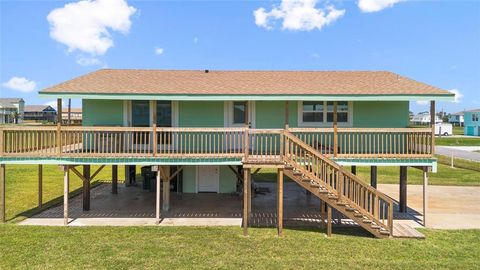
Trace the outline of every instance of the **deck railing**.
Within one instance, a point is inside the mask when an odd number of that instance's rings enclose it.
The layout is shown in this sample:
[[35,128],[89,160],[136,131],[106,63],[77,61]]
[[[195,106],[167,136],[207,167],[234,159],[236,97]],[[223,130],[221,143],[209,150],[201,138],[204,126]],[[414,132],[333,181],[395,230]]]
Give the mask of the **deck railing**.
[[331,160],[326,158],[313,148],[293,134],[289,132],[285,132],[285,152],[284,159],[297,170],[301,171],[304,174],[310,179],[321,182],[319,184],[338,197],[340,201],[346,201],[350,206],[354,206],[356,209],[379,225],[391,232],[393,228],[393,202],[389,197],[369,185],[360,179],[355,175],[347,171],[341,166]]
[[[30,157],[213,157],[246,158],[260,162],[267,160],[281,160],[284,146],[282,129],[217,128],[170,128],[148,127],[90,127],[56,126],[9,126],[0,128],[0,155],[7,157],[13,156]],[[336,135],[332,129],[326,128],[290,128],[290,132],[322,154],[330,157],[367,158],[377,157],[384,158],[421,158],[432,157],[432,134],[430,129],[403,128],[381,129],[338,128]]]

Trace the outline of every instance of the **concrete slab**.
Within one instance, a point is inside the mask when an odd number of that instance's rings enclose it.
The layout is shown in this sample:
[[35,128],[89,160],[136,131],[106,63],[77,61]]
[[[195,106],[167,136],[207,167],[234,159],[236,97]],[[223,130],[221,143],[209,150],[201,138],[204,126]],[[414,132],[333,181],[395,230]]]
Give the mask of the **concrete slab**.
[[[427,227],[439,229],[463,229],[480,228],[480,187],[442,186],[428,186],[428,198]],[[407,214],[395,213],[395,222],[407,224],[413,227],[421,227],[423,214],[423,193],[421,185],[407,185],[407,207],[408,205]],[[388,185],[382,184],[378,186],[379,190],[398,201],[399,195],[399,189],[398,185]],[[400,218],[402,214],[405,218]]]
[[[92,198],[90,211],[82,211],[82,196],[76,196],[70,200],[70,214],[71,220],[68,226],[155,226],[155,193],[143,190],[139,187],[128,187],[120,186],[118,195],[111,194],[109,185],[105,184],[92,189],[91,194]],[[241,226],[242,216],[242,199],[239,195],[221,194],[183,194],[171,193],[171,209],[167,212],[162,212],[162,220],[159,226]],[[463,187],[429,186],[429,209],[428,224],[430,228],[453,229],[480,228],[480,187]],[[312,195],[307,195],[305,191],[294,182],[286,182],[284,188],[284,226],[322,227],[318,198]],[[276,209],[276,183],[257,183],[269,191],[264,194],[259,194],[252,198],[252,215],[250,219],[250,226],[267,227],[275,227],[277,222]],[[410,184],[407,188],[408,194],[408,213],[398,213],[398,204],[394,206],[394,214],[395,224],[406,225],[413,227],[422,227],[422,186]],[[23,225],[63,226],[63,206],[59,205],[27,219],[19,224]],[[398,185],[387,185],[379,184],[379,189],[394,199],[398,200]],[[351,220],[341,218],[335,211],[333,217],[335,226],[349,226],[353,225]]]

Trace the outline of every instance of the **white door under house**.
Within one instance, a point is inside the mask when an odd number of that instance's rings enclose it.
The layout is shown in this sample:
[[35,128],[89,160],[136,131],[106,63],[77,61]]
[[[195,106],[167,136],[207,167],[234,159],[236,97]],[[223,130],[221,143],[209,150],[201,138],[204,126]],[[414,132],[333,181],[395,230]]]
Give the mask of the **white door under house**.
[[211,192],[218,193],[219,191],[219,166],[198,166],[197,169],[198,170],[197,175],[197,191],[200,192]]

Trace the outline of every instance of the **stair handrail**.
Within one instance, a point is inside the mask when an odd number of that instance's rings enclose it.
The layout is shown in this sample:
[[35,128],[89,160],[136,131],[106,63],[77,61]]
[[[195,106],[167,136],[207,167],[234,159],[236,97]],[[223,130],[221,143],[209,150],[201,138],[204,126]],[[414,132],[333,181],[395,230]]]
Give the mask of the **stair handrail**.
[[[390,197],[369,185],[363,181],[357,176],[343,169],[343,167],[322,154],[287,130],[283,133],[285,137],[284,143],[287,144],[289,140],[293,141],[310,154],[316,157],[338,171],[342,175],[348,177],[358,184],[372,193],[378,198],[383,200],[388,205],[388,215],[387,220],[388,224],[383,223],[378,216],[374,216],[363,207],[357,204],[347,196],[342,195],[344,186],[340,185],[340,191],[323,181],[317,181],[318,177],[316,175],[309,171],[299,164],[294,168],[298,169],[319,184],[322,185],[342,200],[362,210],[361,213],[374,220],[379,225],[385,229],[388,229],[392,234],[393,228],[393,201]],[[285,161],[294,161],[287,155],[291,155],[286,151],[284,155]],[[284,148],[287,149],[288,145],[285,145]],[[376,213],[378,214],[378,209],[376,209]]]

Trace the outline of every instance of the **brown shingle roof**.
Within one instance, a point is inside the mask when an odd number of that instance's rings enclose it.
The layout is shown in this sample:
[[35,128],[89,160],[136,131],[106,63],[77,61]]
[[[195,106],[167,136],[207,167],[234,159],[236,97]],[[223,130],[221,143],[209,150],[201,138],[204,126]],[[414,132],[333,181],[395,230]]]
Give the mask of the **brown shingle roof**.
[[41,91],[41,93],[88,93],[111,94],[178,94],[199,95],[203,94],[234,95],[268,94],[277,95],[413,95],[451,95],[447,91],[386,71],[213,71],[171,70],[102,69],[73,79],[48,88]]

